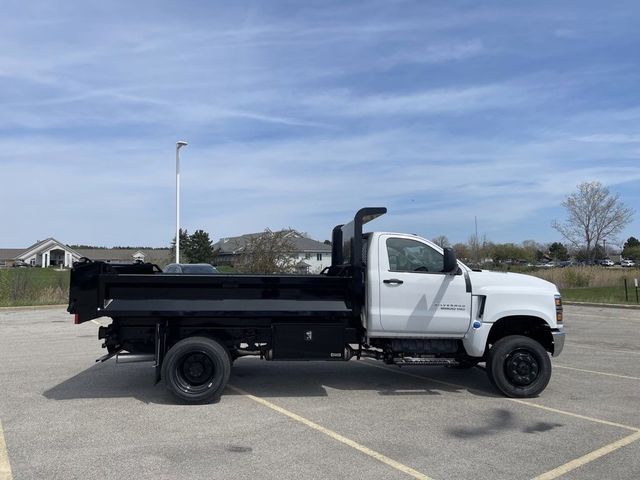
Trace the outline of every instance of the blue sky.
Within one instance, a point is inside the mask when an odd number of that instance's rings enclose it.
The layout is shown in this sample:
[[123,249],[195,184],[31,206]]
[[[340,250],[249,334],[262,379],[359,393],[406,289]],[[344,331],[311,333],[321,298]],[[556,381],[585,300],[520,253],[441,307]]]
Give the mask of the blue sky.
[[[376,221],[376,229],[407,231],[431,238],[444,233],[454,242],[468,239],[477,215],[480,232],[495,242],[561,239],[550,226],[552,220],[565,218],[560,203],[581,181],[600,180],[634,209],[640,205],[640,5],[636,2],[439,2],[417,1],[322,2],[100,1],[4,1],[0,29],[0,247],[23,247],[50,235],[68,243],[166,246],[173,236],[175,217],[175,141],[183,139],[191,144],[182,151],[183,227],[208,230],[214,238],[290,226],[323,241],[335,224],[345,222],[361,206],[387,206],[390,214]],[[640,213],[620,237],[640,236]]]

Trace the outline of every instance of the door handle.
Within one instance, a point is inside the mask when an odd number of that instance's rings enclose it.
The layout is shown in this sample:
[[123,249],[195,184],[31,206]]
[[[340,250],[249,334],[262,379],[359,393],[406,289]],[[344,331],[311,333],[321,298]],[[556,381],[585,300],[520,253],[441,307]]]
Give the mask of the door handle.
[[403,281],[398,279],[386,279],[382,281],[384,282],[382,283],[389,284],[403,284]]

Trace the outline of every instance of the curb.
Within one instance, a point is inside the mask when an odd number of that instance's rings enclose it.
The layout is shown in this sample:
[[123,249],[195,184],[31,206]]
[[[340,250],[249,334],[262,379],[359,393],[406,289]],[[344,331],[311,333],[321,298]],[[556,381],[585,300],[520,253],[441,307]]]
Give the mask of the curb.
[[640,309],[640,305],[615,304],[599,303],[581,302],[569,301],[565,301],[563,298],[563,305],[581,306],[588,307],[616,308],[623,309],[628,309],[633,310]]
[[65,307],[68,305],[66,304],[59,304],[57,305],[44,305],[24,306],[20,306],[0,307],[0,312],[9,311],[32,310],[47,309],[51,309]]

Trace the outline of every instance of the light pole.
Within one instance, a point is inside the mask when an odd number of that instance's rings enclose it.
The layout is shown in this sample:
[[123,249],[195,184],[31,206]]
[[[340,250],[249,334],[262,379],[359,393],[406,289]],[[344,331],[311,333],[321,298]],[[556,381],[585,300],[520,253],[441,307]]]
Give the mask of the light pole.
[[178,141],[176,144],[176,245],[176,263],[179,263],[180,232],[180,159],[179,152],[181,147],[188,145],[186,141]]

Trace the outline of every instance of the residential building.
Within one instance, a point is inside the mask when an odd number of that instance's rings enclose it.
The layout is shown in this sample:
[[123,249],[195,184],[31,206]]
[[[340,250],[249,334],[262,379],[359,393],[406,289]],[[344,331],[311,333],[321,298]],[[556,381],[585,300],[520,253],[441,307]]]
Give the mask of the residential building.
[[[331,265],[331,245],[326,244],[306,237],[298,232],[291,230],[289,234],[289,238],[293,246],[293,250],[290,255],[296,260],[296,271],[299,273],[318,273],[323,269]],[[213,247],[218,250],[216,262],[221,265],[232,265],[243,252],[249,242],[253,239],[263,234],[261,233],[252,233],[235,237],[221,238]]]
[[78,261],[82,255],[73,249],[53,238],[49,238],[37,242],[25,249],[0,249],[0,266],[25,265],[36,267],[63,267],[67,268],[71,267],[74,261]]
[[169,260],[170,249],[132,249],[110,248],[73,248],[51,237],[44,240],[39,241],[27,248],[0,249],[0,267],[4,267],[26,265],[34,267],[51,267],[70,268],[73,263],[84,257],[94,260],[112,263],[133,263],[138,261],[164,264]]

